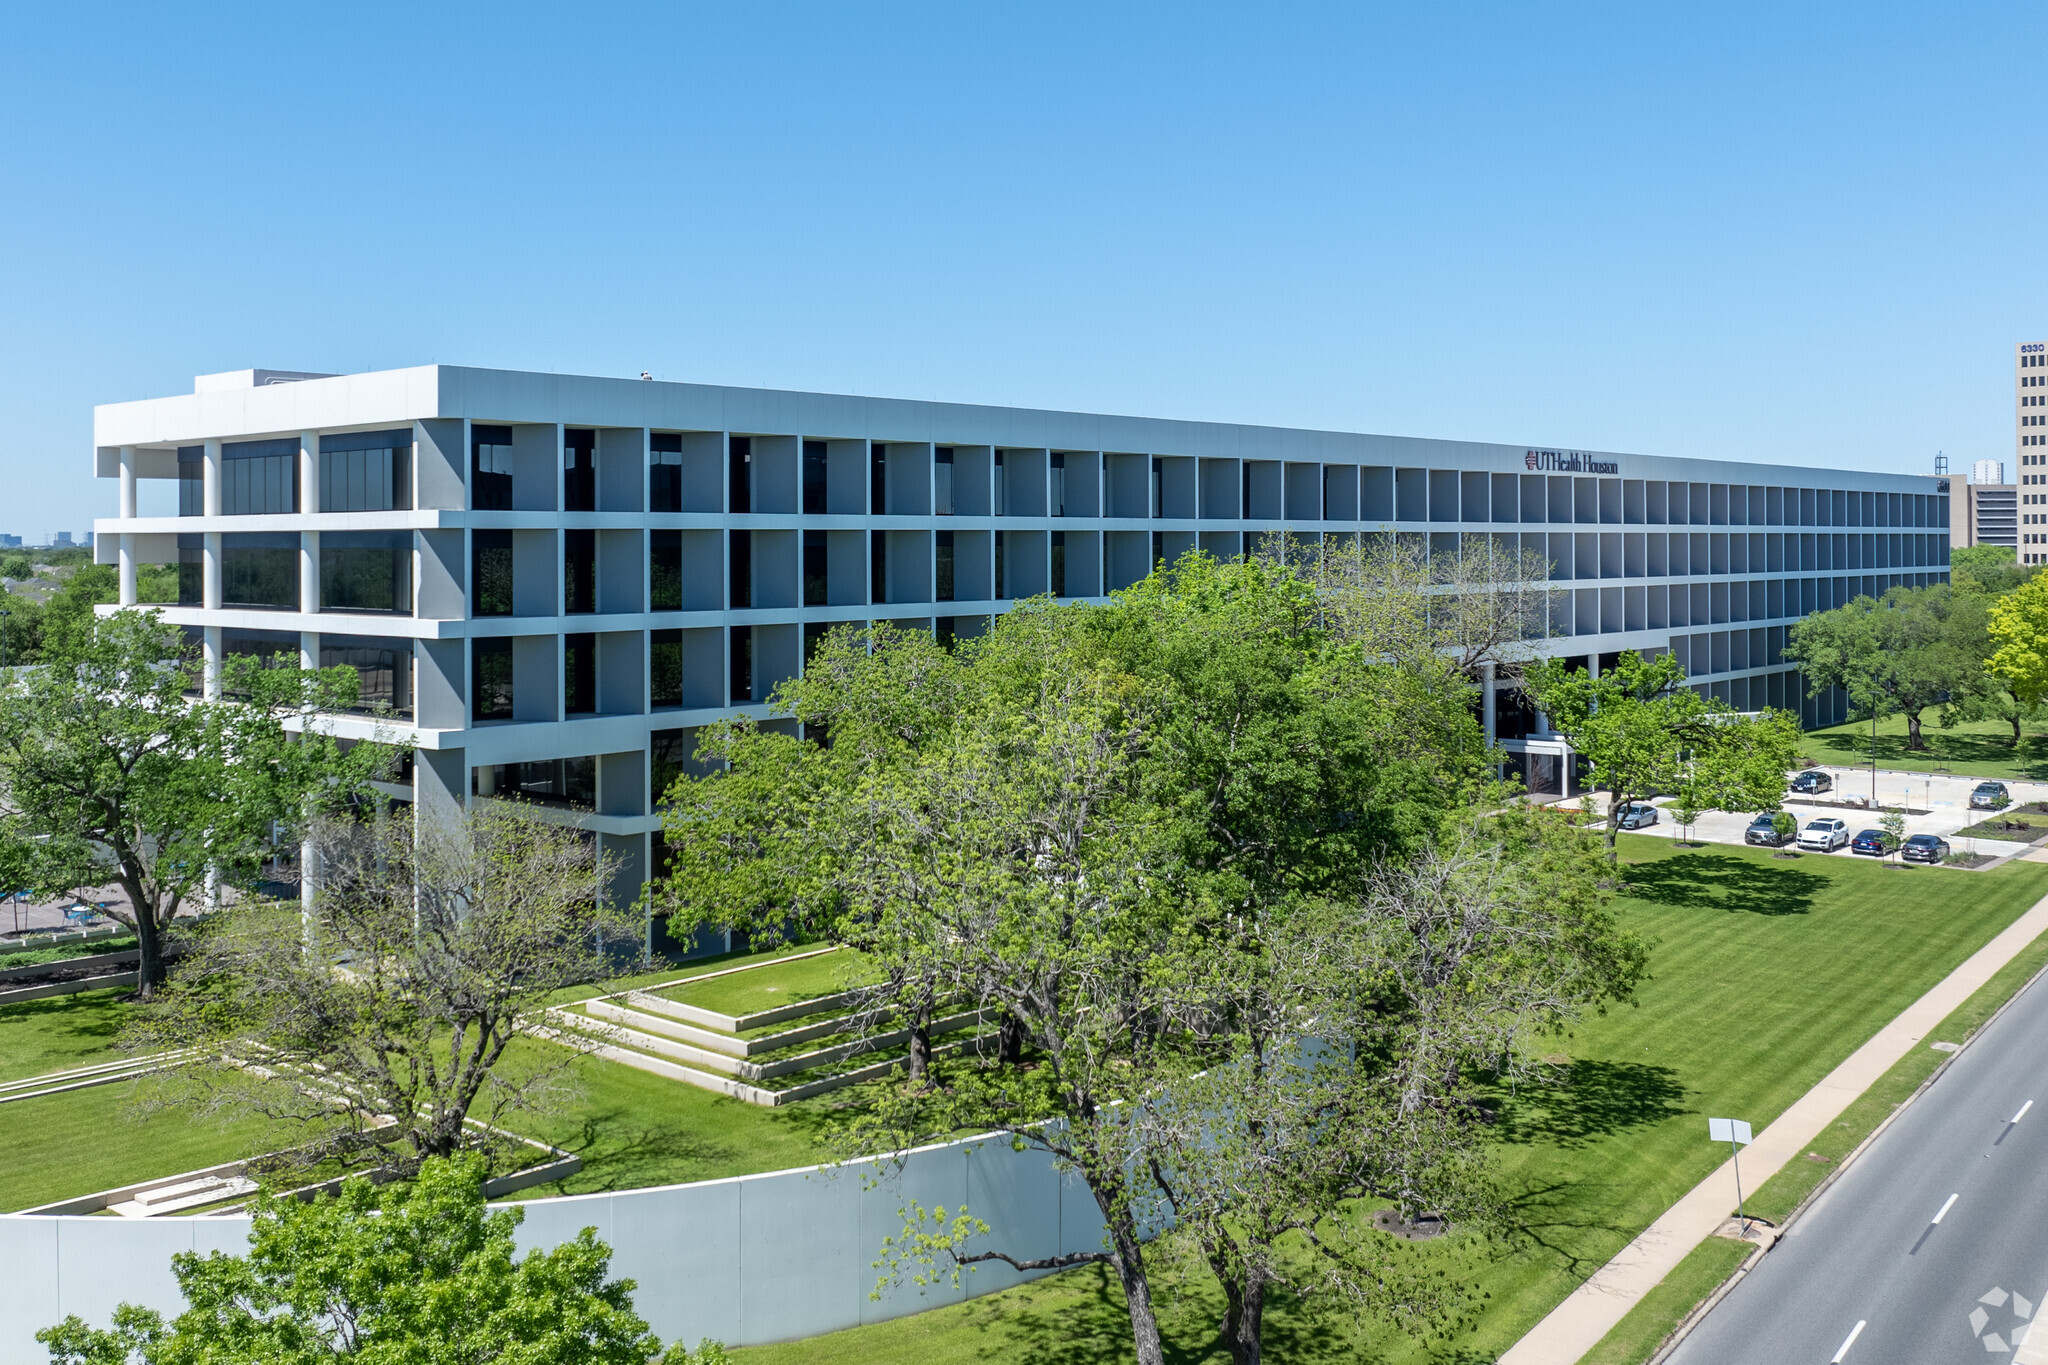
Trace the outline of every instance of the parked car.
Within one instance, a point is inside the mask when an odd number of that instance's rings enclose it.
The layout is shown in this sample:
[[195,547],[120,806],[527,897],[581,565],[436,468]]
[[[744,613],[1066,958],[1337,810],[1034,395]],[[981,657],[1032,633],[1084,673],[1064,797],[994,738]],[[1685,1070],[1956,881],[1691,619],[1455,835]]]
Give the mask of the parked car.
[[1851,841],[1849,846],[1852,853],[1881,856],[1886,852],[1886,840],[1883,830],[1867,829],[1858,832]]
[[1822,852],[1830,852],[1848,843],[1850,836],[1845,820],[1833,818],[1820,818],[1809,822],[1798,836],[1798,845],[1801,849]]
[[1937,836],[1929,834],[1916,834],[1907,838],[1902,847],[1902,859],[1906,861],[1936,863],[1950,855],[1951,849],[1949,842]]
[[1830,775],[1820,770],[1811,769],[1795,774],[1790,783],[1790,788],[1793,792],[1804,795],[1814,795],[1831,790],[1834,784]]
[[1647,803],[1635,803],[1623,808],[1616,820],[1617,829],[1634,830],[1658,823],[1659,817],[1657,808]]
[[1778,847],[1796,838],[1796,823],[1792,832],[1781,836],[1775,825],[1779,812],[1767,811],[1756,816],[1745,830],[1744,840],[1746,844],[1770,847]]
[[1969,804],[1972,809],[1991,810],[2000,810],[2011,804],[2010,794],[2004,782],[1986,781],[1978,785],[1972,792]]

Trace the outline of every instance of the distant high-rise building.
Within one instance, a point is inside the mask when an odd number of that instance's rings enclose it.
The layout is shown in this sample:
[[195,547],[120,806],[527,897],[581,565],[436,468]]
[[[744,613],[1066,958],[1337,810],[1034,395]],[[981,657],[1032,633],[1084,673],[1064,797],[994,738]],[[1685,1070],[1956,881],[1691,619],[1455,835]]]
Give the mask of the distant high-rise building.
[[18,535],[0,533],[0,548],[20,548],[23,543],[22,537]]
[[2015,353],[2016,460],[2022,472],[2018,484],[2019,554],[2022,562],[2032,564],[2048,562],[2048,342],[2018,343]]
[[1973,463],[1969,480],[1970,484],[1995,485],[2004,484],[2004,462],[1996,460],[1979,460]]
[[53,548],[67,548],[73,546],[72,533],[68,531],[58,531],[54,533]]

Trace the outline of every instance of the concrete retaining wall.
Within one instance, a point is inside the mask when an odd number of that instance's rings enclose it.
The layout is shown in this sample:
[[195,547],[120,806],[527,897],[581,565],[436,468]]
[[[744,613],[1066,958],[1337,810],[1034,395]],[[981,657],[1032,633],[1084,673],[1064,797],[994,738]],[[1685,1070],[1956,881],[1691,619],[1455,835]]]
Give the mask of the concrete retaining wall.
[[[611,1275],[636,1280],[635,1306],[664,1340],[714,1338],[735,1346],[786,1340],[892,1318],[1012,1286],[1027,1278],[997,1262],[965,1275],[962,1289],[905,1287],[873,1300],[883,1239],[901,1229],[899,1210],[916,1201],[926,1208],[966,1204],[994,1230],[986,1244],[1022,1258],[1101,1248],[1103,1223],[1085,1184],[1057,1173],[1041,1152],[1016,1152],[1001,1139],[925,1148],[909,1155],[902,1167],[811,1168],[666,1187],[523,1202],[522,1247],[555,1245],[590,1225],[613,1249]],[[172,1315],[183,1308],[169,1264],[175,1251],[245,1251],[249,1220],[241,1217],[130,1219],[10,1215],[0,1223],[0,1360],[30,1362],[47,1359],[32,1334],[71,1313],[104,1327],[119,1301],[135,1302]]]

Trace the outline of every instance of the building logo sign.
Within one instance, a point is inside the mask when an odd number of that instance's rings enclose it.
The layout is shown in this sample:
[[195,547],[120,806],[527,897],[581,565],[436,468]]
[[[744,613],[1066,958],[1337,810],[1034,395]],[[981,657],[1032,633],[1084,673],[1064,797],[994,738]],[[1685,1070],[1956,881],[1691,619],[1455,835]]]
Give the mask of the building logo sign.
[[1585,453],[1576,451],[1530,450],[1525,454],[1525,467],[1532,471],[1596,474],[1618,474],[1617,461],[1595,459]]
[[2027,354],[2036,353],[2040,353],[2048,349],[2048,343],[2034,343],[2032,344],[2024,344],[2020,347],[2020,351]]

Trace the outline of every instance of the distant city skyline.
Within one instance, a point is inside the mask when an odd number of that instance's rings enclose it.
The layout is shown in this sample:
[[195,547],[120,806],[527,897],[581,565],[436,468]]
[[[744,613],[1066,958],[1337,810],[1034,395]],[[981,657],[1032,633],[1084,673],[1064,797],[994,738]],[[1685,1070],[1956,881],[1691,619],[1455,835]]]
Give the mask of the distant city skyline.
[[[1385,8],[791,6],[562,9],[513,3],[482,25],[456,10],[257,11],[198,26],[174,11],[139,11],[110,29],[90,11],[45,6],[18,15],[1,99],[15,199],[38,207],[0,220],[0,249],[18,263],[0,318],[8,483],[15,514],[34,526],[83,528],[115,508],[89,474],[92,406],[187,390],[195,374],[260,366],[345,373],[439,363],[1079,410],[1915,474],[2007,456],[2010,347],[2048,325],[2048,282],[2017,268],[2048,188],[2030,175],[2034,119],[2019,112],[2048,14],[2004,7]],[[401,101],[275,97],[248,73],[287,71],[298,90],[353,91],[388,64],[398,22],[414,80]],[[577,100],[513,99],[572,70],[603,73]]]

